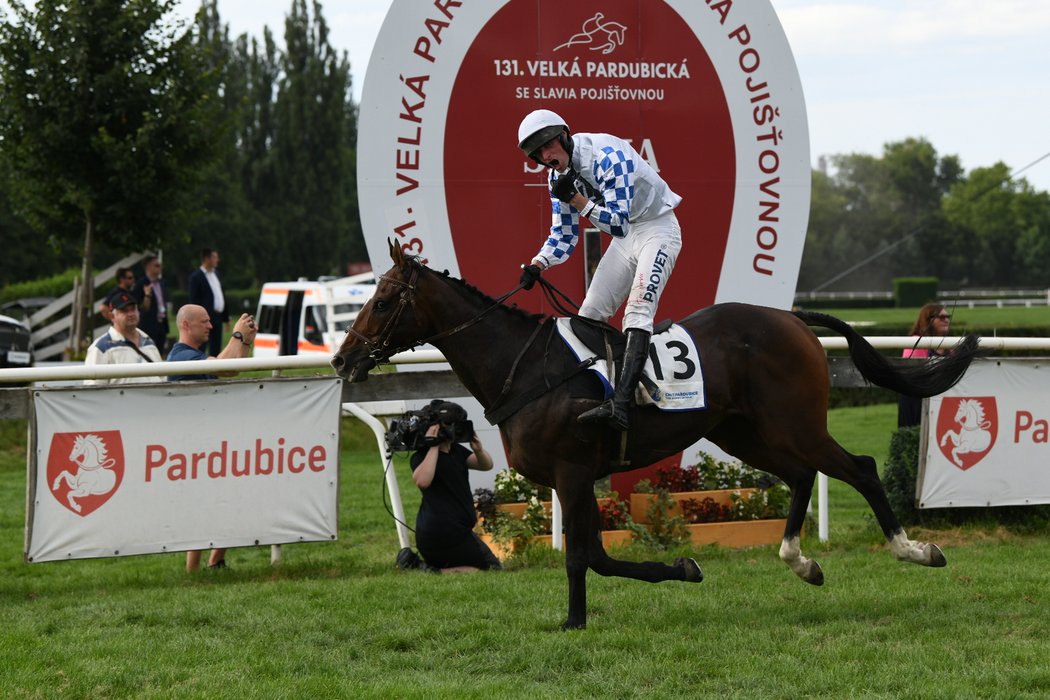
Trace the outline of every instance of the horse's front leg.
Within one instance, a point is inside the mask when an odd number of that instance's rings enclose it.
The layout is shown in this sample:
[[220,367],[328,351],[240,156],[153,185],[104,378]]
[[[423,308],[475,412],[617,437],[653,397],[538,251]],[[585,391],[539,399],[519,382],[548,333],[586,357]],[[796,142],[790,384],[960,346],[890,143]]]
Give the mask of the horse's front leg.
[[63,481],[71,488],[75,486],[74,476],[69,472],[60,472],[54,481],[52,488],[53,491],[57,490]]
[[566,538],[566,570],[568,581],[568,615],[562,627],[567,630],[585,628],[587,614],[586,575],[592,556],[591,550],[596,545],[601,547],[597,507],[593,494],[593,484],[586,484],[587,490],[582,485],[564,486],[559,484],[558,496],[562,506]]
[[[614,559],[608,556],[603,547],[600,532],[600,518],[592,482],[574,478],[557,480],[557,493],[563,509],[566,537],[566,564],[569,586],[569,612],[563,627],[568,630],[586,627],[586,572],[588,568],[603,576],[617,576],[652,582],[671,580],[698,582],[703,581],[703,573],[693,558],[678,558],[672,566],[654,562],[632,562]],[[570,464],[567,468],[559,469],[558,474],[580,474],[584,468]]]

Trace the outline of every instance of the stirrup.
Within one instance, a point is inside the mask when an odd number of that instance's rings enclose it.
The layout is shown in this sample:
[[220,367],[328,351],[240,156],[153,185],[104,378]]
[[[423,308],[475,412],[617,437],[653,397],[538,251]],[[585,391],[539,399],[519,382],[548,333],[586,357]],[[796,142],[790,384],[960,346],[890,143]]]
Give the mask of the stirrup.
[[605,401],[597,407],[580,414],[577,419],[580,423],[604,423],[611,427],[621,431],[625,431],[629,428],[628,409],[624,410],[618,414],[616,410],[615,402],[612,398]]

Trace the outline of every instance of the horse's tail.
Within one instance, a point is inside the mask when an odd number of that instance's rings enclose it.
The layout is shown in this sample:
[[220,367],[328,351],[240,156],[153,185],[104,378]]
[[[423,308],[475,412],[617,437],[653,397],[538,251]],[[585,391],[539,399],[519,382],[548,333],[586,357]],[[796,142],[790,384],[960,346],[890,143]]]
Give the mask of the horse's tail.
[[863,377],[872,383],[902,394],[918,398],[925,398],[942,393],[960,381],[974,358],[980,354],[977,335],[968,334],[944,356],[934,358],[920,364],[904,366],[895,365],[885,356],[880,353],[846,322],[829,315],[815,312],[795,311],[794,315],[808,325],[828,328],[841,334],[846,338],[851,359]]

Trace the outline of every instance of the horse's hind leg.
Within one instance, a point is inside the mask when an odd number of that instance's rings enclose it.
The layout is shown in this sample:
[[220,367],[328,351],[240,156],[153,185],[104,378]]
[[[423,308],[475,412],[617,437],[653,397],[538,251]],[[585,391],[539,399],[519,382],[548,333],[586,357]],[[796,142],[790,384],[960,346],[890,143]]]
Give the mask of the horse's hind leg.
[[889,544],[893,556],[899,560],[932,567],[942,567],[947,564],[943,553],[936,544],[910,540],[892,510],[877,471],[875,460],[869,456],[851,454],[828,438],[834,449],[828,459],[820,464],[825,473],[848,483],[858,490],[871,507]]
[[805,520],[816,472],[807,453],[796,445],[766,446],[750,426],[742,422],[736,422],[710,434],[707,437],[728,452],[741,459],[751,466],[780,476],[790,488],[791,500],[779,554],[780,558],[801,580],[814,585],[822,585],[825,579],[819,563],[801,554],[800,533]]
[[816,561],[801,554],[800,535],[812,493],[812,488],[816,473],[812,471],[799,477],[791,485],[791,500],[783,539],[779,552],[780,559],[802,580],[813,585],[821,585],[825,582],[822,570]]

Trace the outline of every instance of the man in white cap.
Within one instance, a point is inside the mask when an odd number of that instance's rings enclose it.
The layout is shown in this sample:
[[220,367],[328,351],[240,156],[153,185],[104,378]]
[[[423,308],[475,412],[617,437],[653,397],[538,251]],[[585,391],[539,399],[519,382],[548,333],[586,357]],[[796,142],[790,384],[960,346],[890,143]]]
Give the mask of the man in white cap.
[[577,245],[581,215],[614,239],[597,267],[579,312],[581,316],[607,322],[626,300],[623,322],[626,348],[613,398],[579,416],[580,422],[603,422],[621,431],[628,430],[630,400],[644,367],[657,306],[681,249],[681,232],[674,210],[682,200],[628,142],[613,135],[600,133],[571,133],[566,121],[550,110],[534,110],[523,119],[518,129],[518,147],[530,158],[549,169],[553,222],[546,242],[528,264],[523,266],[521,283],[529,290],[544,270],[565,261]]

